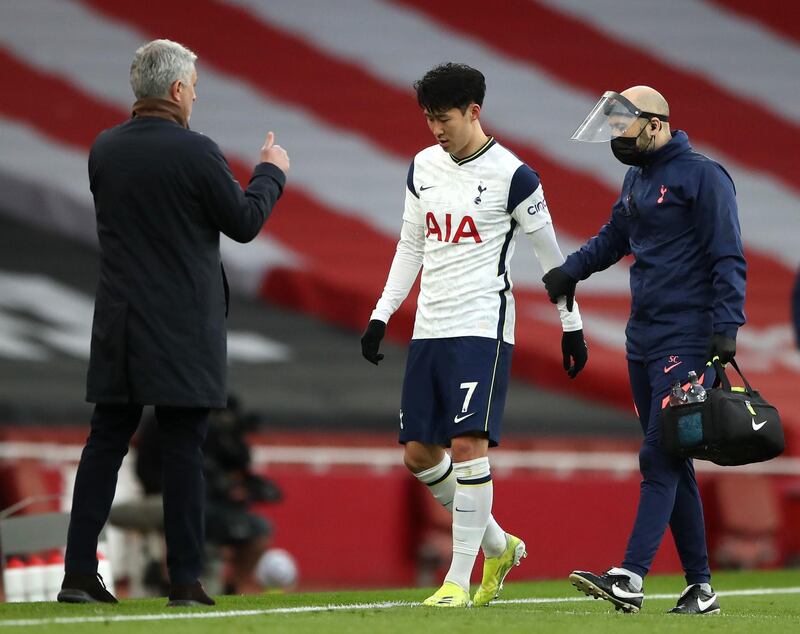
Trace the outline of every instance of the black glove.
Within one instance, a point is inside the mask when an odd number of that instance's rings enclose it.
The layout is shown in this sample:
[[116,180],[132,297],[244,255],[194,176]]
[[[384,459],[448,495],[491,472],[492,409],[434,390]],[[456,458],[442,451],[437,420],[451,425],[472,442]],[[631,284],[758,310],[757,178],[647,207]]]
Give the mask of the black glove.
[[719,361],[724,365],[728,363],[734,358],[736,351],[736,339],[728,337],[722,334],[713,334],[707,348],[706,357],[708,360],[712,360],[716,357],[719,357]]
[[365,359],[376,365],[384,358],[384,355],[378,352],[381,341],[385,334],[386,324],[379,320],[371,320],[361,338],[362,353]]
[[562,340],[563,367],[571,379],[574,379],[587,363],[588,357],[588,347],[584,339],[582,330],[563,332]]
[[560,267],[556,267],[547,272],[542,279],[551,302],[555,304],[561,296],[566,296],[566,306],[569,313],[573,310],[575,291],[577,281],[570,276]]

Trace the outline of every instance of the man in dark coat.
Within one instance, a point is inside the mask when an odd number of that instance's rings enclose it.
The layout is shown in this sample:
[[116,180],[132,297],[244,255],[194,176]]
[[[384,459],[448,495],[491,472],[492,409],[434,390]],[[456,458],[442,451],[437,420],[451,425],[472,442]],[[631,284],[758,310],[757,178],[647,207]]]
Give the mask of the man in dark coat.
[[97,538],[107,519],[115,491],[118,470],[145,405],[155,405],[163,462],[164,506],[171,605],[214,604],[199,584],[204,543],[204,488],[201,447],[207,429],[209,409],[226,407],[226,325],[228,289],[220,258],[220,232],[242,243],[255,239],[282,192],[290,162],[270,131],[246,191],[242,192],[217,145],[207,137],[188,129],[197,79],[194,53],[174,42],[156,39],[137,50],[129,76],[136,99],[131,120],[98,135],[89,155],[89,178],[95,204],[101,259],[93,325],[86,399],[96,404],[75,484],[62,590],[57,599],[64,602],[116,602],[97,575]]

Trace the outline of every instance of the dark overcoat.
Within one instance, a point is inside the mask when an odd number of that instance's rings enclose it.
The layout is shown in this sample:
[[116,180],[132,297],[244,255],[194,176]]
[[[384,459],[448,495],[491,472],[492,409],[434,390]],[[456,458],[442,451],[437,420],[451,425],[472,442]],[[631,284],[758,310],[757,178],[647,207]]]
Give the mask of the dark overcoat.
[[87,384],[87,400],[96,403],[133,403],[162,406],[223,408],[226,404],[226,325],[228,290],[219,250],[220,231],[240,243],[254,240],[283,190],[285,175],[275,164],[257,164],[245,192],[235,180],[218,146],[210,138],[184,127],[179,108],[163,100],[148,100],[129,121],[99,134],[89,155],[90,187],[94,197],[100,250],[100,267],[95,306]]

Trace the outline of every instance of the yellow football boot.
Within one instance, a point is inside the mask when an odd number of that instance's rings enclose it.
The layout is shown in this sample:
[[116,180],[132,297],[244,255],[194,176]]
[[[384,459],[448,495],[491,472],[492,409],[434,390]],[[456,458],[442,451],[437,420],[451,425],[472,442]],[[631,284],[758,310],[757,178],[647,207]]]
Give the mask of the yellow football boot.
[[503,587],[503,581],[513,567],[520,565],[521,559],[527,556],[525,543],[521,539],[506,533],[507,548],[499,557],[485,558],[481,585],[476,592],[473,599],[473,606],[486,606],[498,596]]
[[470,603],[470,598],[469,593],[457,584],[446,580],[441,587],[432,595],[423,601],[423,606],[442,608],[456,608],[469,607]]

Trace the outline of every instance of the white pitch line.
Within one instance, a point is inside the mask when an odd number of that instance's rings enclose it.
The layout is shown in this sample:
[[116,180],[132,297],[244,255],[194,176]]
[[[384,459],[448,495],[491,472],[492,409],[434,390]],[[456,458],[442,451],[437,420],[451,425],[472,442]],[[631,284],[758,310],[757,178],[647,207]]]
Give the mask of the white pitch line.
[[[45,619],[0,620],[0,627],[15,627],[91,623],[102,623],[171,620],[207,619],[258,616],[276,614],[289,614],[346,611],[351,610],[378,610],[402,607],[420,608],[420,603],[398,601],[348,604],[334,604],[315,606],[303,606],[254,610],[165,613],[154,614],[78,617],[61,617]],[[800,587],[788,587],[786,588],[765,588],[724,591],[716,593],[721,597],[773,595],[780,594],[800,594]],[[535,597],[518,599],[498,600],[493,604],[536,604],[581,602],[594,600],[590,597]],[[675,598],[676,594],[655,594],[646,596],[648,600],[671,599]]]
[[[772,588],[750,589],[723,591],[715,592],[720,597],[749,596],[771,595],[778,594],[800,594],[800,587],[788,587],[786,588]],[[593,600],[593,597],[585,597],[539,598],[529,598],[501,600],[494,601],[493,604],[507,604],[552,603],[567,602],[589,600]],[[667,594],[645,594],[645,599],[652,600],[675,599],[677,594],[665,593]]]
[[274,614],[285,614],[353,610],[385,609],[397,607],[411,607],[418,604],[407,602],[378,602],[376,603],[344,604],[337,604],[314,606],[303,606],[254,610],[211,611],[205,612],[189,612],[107,616],[77,617],[60,617],[45,619],[31,619],[0,621],[0,627],[19,626],[32,626],[56,624],[101,623],[168,620],[207,619],[254,616]]

